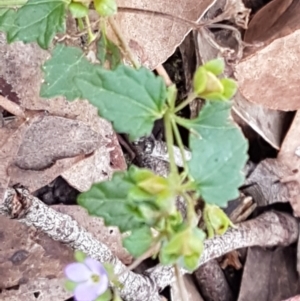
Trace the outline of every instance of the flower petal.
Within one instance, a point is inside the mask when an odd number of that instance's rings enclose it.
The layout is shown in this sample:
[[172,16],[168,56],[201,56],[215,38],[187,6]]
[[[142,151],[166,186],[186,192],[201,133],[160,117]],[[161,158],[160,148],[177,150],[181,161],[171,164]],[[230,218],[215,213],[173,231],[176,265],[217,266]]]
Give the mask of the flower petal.
[[99,283],[93,283],[90,281],[86,281],[88,282],[81,283],[77,286],[74,292],[74,296],[76,300],[77,301],[95,301],[100,294],[98,292]]
[[64,271],[67,278],[72,281],[77,282],[81,282],[88,281],[91,277],[91,272],[85,264],[76,262],[68,265],[66,267]]
[[109,284],[109,280],[107,275],[102,275],[100,279],[100,282],[98,284],[97,294],[100,295],[102,295],[108,288]]
[[107,277],[107,273],[106,271],[102,265],[101,263],[94,259],[90,258],[86,258],[84,261],[85,265],[89,268],[92,273],[95,274],[99,275],[101,278],[106,275]]

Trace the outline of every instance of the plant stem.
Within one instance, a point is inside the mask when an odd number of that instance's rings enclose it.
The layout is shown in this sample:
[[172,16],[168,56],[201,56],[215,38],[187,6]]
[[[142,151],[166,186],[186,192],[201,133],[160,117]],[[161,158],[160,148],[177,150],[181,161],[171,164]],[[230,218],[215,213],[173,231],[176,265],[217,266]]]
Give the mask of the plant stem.
[[188,175],[188,167],[185,155],[183,142],[182,141],[181,136],[179,132],[178,127],[174,119],[175,118],[171,118],[172,127],[173,129],[176,141],[179,147],[182,158],[184,170]]
[[190,226],[193,226],[197,225],[197,217],[195,213],[194,205],[194,201],[193,200],[188,193],[184,192],[183,195],[187,203],[187,221]]
[[[153,253],[158,247],[158,240],[156,240],[154,244],[144,253],[131,263],[126,269],[130,271],[137,267],[140,263],[152,255],[153,255]],[[126,272],[125,270],[123,273]],[[121,273],[119,276],[122,275]],[[161,239],[161,237],[158,238]]]
[[83,19],[82,18],[78,18],[78,24],[80,31],[84,30],[84,26],[85,28],[83,21]]
[[192,92],[192,93],[189,94],[186,100],[183,101],[180,105],[176,107],[174,112],[176,113],[181,110],[191,102],[198,96]]
[[170,114],[171,114],[169,110],[167,110],[164,116],[164,123],[166,140],[170,163],[170,171],[171,175],[174,175],[178,173],[178,171],[177,167],[175,163],[174,151],[173,146],[174,142],[172,129],[171,118]]
[[183,301],[187,301],[188,299],[187,293],[186,292],[185,285],[183,281],[183,277],[177,264],[174,265],[176,279],[180,296],[181,300]]
[[90,44],[95,38],[95,37],[92,31],[90,21],[88,16],[89,15],[85,16],[85,21],[87,26],[89,41]]
[[176,122],[177,123],[185,128],[190,131],[190,133],[198,137],[200,137],[200,134],[193,129],[189,127],[188,126],[187,120],[184,118],[180,117],[176,115],[175,114],[174,118]]
[[114,17],[109,17],[109,19],[108,19],[110,24],[120,43],[123,50],[131,62],[133,64],[134,68],[139,69],[140,67],[140,65],[136,59],[130,48],[120,30],[117,24],[113,18]]

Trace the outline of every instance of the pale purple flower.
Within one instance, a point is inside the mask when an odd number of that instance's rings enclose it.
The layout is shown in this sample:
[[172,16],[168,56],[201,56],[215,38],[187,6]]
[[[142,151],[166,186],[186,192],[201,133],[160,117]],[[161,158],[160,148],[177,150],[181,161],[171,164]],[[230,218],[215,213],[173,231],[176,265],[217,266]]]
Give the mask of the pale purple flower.
[[107,290],[109,282],[108,275],[102,264],[95,260],[91,258],[86,258],[83,263],[77,262],[69,264],[65,269],[65,274],[68,279],[78,284],[77,285],[74,291],[74,297],[76,301],[93,301],[101,295]]

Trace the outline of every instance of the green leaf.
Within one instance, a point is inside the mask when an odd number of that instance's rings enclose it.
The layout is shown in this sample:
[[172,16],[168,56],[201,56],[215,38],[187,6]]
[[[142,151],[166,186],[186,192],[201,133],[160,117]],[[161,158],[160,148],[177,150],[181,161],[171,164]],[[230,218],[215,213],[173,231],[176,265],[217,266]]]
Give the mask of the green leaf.
[[73,18],[82,18],[88,15],[89,10],[88,7],[81,3],[76,2],[72,2],[68,7],[71,13]]
[[0,30],[6,32],[7,40],[10,41],[12,36],[14,35],[17,30],[17,25],[16,27],[14,23],[16,16],[16,11],[12,9],[0,9]]
[[136,258],[140,256],[146,252],[150,247],[152,243],[153,239],[152,234],[150,228],[145,226],[138,229],[133,230],[129,236],[123,239],[123,245],[129,252],[132,255]]
[[145,68],[141,68],[137,70],[127,66],[120,65],[113,71],[104,69],[99,66],[89,63],[80,49],[73,47],[67,47],[59,44],[54,50],[52,58],[45,63],[43,67],[45,74],[45,82],[42,86],[41,91],[41,96],[47,98],[60,95],[64,96],[69,100],[73,100],[76,98],[82,98],[87,99],[99,109],[99,115],[113,122],[116,131],[128,133],[131,139],[136,139],[142,136],[146,136],[150,134],[155,120],[162,118],[166,108],[166,87],[161,77],[156,77],[153,72]]
[[198,95],[204,91],[206,86],[207,80],[206,70],[202,67],[199,67],[196,71],[194,75],[193,82],[194,92]]
[[213,237],[214,233],[218,235],[223,235],[227,230],[229,226],[233,226],[233,225],[229,218],[222,209],[217,206],[213,205],[210,205],[206,204],[204,211],[204,217],[206,224],[206,225],[208,232],[208,236],[209,238]]
[[132,204],[128,198],[129,191],[134,185],[128,179],[125,173],[120,173],[116,172],[111,181],[93,184],[89,191],[81,193],[78,198],[78,202],[82,207],[86,208],[90,215],[94,215],[103,218],[106,225],[111,226],[113,225],[119,227],[120,231],[123,232],[139,228],[144,224],[143,219],[138,214],[134,214],[134,211],[131,206]]
[[219,75],[223,73],[224,71],[225,66],[224,59],[213,59],[208,62],[203,66],[206,70],[211,72],[215,75]]
[[111,301],[122,301],[122,300],[119,295],[116,295],[115,293],[113,300]]
[[173,264],[179,262],[182,266],[190,271],[196,269],[201,255],[203,250],[203,242],[205,238],[204,232],[200,228],[194,227],[196,228],[187,228],[180,232],[175,233],[171,238],[169,242],[165,243],[161,249],[160,256],[161,263],[167,265]]
[[104,293],[94,300],[97,301],[110,301],[112,297],[112,294],[110,289],[107,289]]
[[68,47],[60,44],[55,47],[52,56],[48,61],[46,61],[42,68],[45,74],[45,82],[42,84],[40,94],[42,97],[49,98],[60,95],[64,96],[69,100],[73,100],[80,97],[81,93],[77,86],[75,85],[74,81],[74,77],[79,75],[83,77],[90,76],[93,72],[95,67],[87,60],[83,52],[79,48],[75,47]]
[[229,120],[230,114],[231,104],[227,102],[207,102],[197,118],[190,120],[184,120],[180,124],[196,132],[198,135],[190,134],[190,139],[189,144],[192,151],[192,158],[188,163],[191,174],[197,185],[197,190],[207,203],[214,204],[222,207],[226,205],[228,200],[238,197],[238,189],[244,180],[244,176],[241,172],[247,160],[247,142],[240,129]]
[[156,77],[153,72],[143,67],[137,70],[127,66],[120,65],[113,71],[105,70],[98,68],[96,74],[88,78],[79,75],[75,81],[78,88],[81,92],[83,98],[88,100],[99,109],[99,115],[113,122],[114,127],[117,132],[128,133],[131,139],[137,139],[143,136],[148,136],[151,132],[155,120],[162,118],[166,108],[166,87],[161,77]]
[[103,65],[104,65],[106,61],[108,61],[110,65],[110,69],[115,69],[121,62],[121,53],[119,47],[106,37],[102,34],[100,39],[98,40],[97,45],[97,57],[100,61],[102,66]]
[[68,280],[66,280],[64,284],[65,289],[68,291],[73,292],[78,284],[78,283]]
[[229,99],[227,98],[221,93],[215,92],[210,92],[212,93],[208,93],[204,95],[202,95],[200,96],[206,100],[211,101],[226,101]]
[[84,262],[84,261],[86,258],[86,254],[81,251],[76,250],[74,253],[75,260],[78,262]]
[[230,99],[234,96],[237,90],[237,85],[236,81],[233,80],[229,78],[224,78],[220,80],[224,88],[223,95],[225,98],[229,100]]
[[99,14],[99,15],[103,17],[110,16],[116,13],[117,11],[117,5],[116,0],[94,0],[94,5],[96,10]]
[[[149,212],[150,216],[154,217],[157,216],[157,210],[161,213],[167,213],[171,214],[172,212],[176,211],[176,206],[175,201],[177,193],[176,189],[174,189],[174,186],[170,177],[166,178],[156,175],[151,171],[147,169],[143,169],[135,168],[131,167],[129,171],[130,177],[133,183],[135,183],[135,187],[130,190],[129,195],[132,199],[139,201],[151,201],[153,209],[148,206],[144,209]],[[155,210],[153,206],[160,209]],[[152,214],[148,211],[151,210]]]
[[64,0],[28,0],[28,2],[17,11],[11,10],[0,17],[0,29],[7,33],[7,41],[10,43],[19,40],[25,43],[36,41],[42,49],[47,49],[55,35],[60,32],[65,32],[65,12],[68,1]]

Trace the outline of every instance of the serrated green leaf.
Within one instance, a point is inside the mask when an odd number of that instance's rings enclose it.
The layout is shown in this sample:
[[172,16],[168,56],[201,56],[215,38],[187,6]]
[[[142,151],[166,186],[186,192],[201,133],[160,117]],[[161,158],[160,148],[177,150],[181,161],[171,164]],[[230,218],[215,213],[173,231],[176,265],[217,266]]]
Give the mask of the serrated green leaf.
[[128,199],[128,192],[134,185],[126,177],[126,173],[115,173],[111,181],[93,184],[89,191],[81,193],[78,198],[78,202],[82,207],[86,208],[90,215],[94,215],[103,218],[106,225],[119,227],[120,231],[123,232],[139,228],[144,225],[143,219],[136,214],[131,207],[131,203]]
[[166,108],[166,87],[161,77],[157,77],[149,70],[143,67],[137,70],[127,66],[120,65],[113,71],[105,70],[98,68],[95,76],[89,78],[80,76],[74,81],[81,92],[83,98],[88,99],[90,103],[97,107],[99,111],[99,115],[113,122],[114,127],[117,132],[128,133],[131,139],[137,139],[143,136],[147,136],[151,133],[155,120],[162,118]]
[[189,144],[192,151],[192,158],[188,163],[191,174],[197,184],[197,190],[207,203],[214,204],[222,207],[226,205],[228,200],[235,199],[238,195],[238,188],[244,182],[244,177],[241,171],[245,164],[247,159],[247,142],[240,129],[229,121],[231,105],[229,102],[207,102],[197,118],[192,120],[186,120],[180,124],[194,131],[199,135],[190,134],[190,139]]
[[42,84],[40,94],[42,97],[49,98],[60,95],[64,96],[69,100],[73,100],[80,97],[81,93],[80,91],[73,81],[75,76],[83,76],[81,77],[90,76],[94,72],[95,68],[86,58],[83,52],[79,48],[75,47],[68,47],[60,44],[55,47],[52,56],[48,61],[46,61],[42,68],[45,74],[45,82]]
[[[10,43],[19,40],[25,43],[36,41],[42,49],[47,49],[55,35],[60,32],[65,32],[65,11],[68,0],[28,0],[28,2],[17,11],[11,10],[2,16],[0,18],[0,29],[7,33],[7,41]],[[8,18],[9,14],[10,21]]]
[[104,69],[88,62],[81,50],[77,48],[57,45],[53,53],[53,57],[44,64],[43,68],[45,72],[45,82],[42,86],[41,91],[41,97],[51,97],[59,95],[65,96],[69,100],[73,100],[76,98],[84,98],[97,107],[99,111],[99,115],[113,122],[116,131],[128,133],[131,139],[136,139],[142,136],[146,136],[150,134],[155,120],[162,118],[166,108],[166,87],[161,77],[156,77],[153,72],[145,68],[141,68],[136,70],[128,66],[119,65],[114,71]]
[[128,250],[130,254],[136,258],[140,256],[146,252],[150,247],[152,243],[153,239],[151,231],[149,227],[144,226],[138,229],[133,230],[129,236],[123,239],[123,246]]
[[98,40],[97,45],[97,57],[100,61],[103,66],[107,60],[108,61],[110,65],[110,69],[115,69],[121,62],[121,53],[119,47],[113,43],[113,42],[103,35],[102,35],[100,39]]

